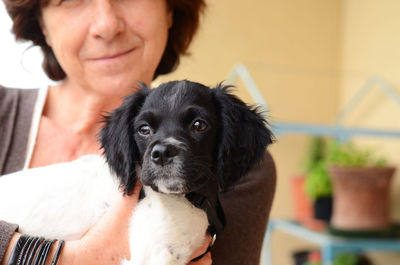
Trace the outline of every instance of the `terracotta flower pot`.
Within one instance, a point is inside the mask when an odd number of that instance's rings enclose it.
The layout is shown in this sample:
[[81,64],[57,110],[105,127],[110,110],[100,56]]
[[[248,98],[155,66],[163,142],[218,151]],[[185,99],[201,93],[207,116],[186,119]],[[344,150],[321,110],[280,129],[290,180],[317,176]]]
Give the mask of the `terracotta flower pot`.
[[307,222],[308,220],[313,218],[313,212],[312,203],[311,201],[304,192],[305,178],[304,176],[296,176],[291,179],[292,191],[292,202],[294,213],[294,219],[300,222]]
[[333,213],[331,224],[335,229],[352,230],[376,230],[385,229],[390,226],[389,207],[390,182],[396,168],[386,167],[388,168],[355,168],[335,167],[328,168],[332,178],[334,194]]
[[306,195],[304,190],[305,180],[305,176],[297,176],[292,178],[291,183],[292,202],[294,213],[294,219],[306,227],[311,229],[321,231],[319,230],[324,230],[326,226],[325,222],[318,220],[314,218],[314,210],[313,203],[310,198]]

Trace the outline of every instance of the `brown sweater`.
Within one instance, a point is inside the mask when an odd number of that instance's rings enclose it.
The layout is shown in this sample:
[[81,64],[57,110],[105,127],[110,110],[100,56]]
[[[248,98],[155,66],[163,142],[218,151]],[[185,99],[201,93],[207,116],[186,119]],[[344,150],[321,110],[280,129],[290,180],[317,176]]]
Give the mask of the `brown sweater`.
[[[264,159],[259,165],[253,168],[251,172],[237,184],[233,190],[220,195],[221,201],[226,216],[227,224],[225,231],[217,240],[212,250],[213,265],[259,265],[261,249],[268,219],[275,191],[276,181],[276,171],[274,162],[270,154],[266,152]],[[38,90],[7,89],[0,86],[0,176],[9,173],[22,169],[24,163],[28,137],[34,105],[36,101]],[[12,234],[17,229],[17,225],[10,224],[0,221],[0,264]]]

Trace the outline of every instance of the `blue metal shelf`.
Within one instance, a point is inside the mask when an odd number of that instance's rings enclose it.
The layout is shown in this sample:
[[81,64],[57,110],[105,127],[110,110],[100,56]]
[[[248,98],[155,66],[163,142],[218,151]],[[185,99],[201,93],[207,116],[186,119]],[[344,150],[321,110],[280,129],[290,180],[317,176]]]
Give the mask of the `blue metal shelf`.
[[[345,119],[360,103],[371,90],[377,88],[400,108],[400,97],[399,93],[380,77],[372,76],[365,83],[342,109],[339,110],[336,120],[334,125],[324,125],[286,122],[275,122],[271,124],[271,129],[277,137],[290,133],[301,134],[316,136],[330,136],[341,141],[346,141],[357,136],[375,137],[400,138],[400,130],[383,130],[371,128],[363,128],[351,127],[343,125]],[[271,246],[271,239],[272,235],[275,230],[280,230],[289,234],[320,246],[323,261],[323,265],[332,265],[332,261],[336,254],[340,252],[347,251],[357,252],[370,250],[381,251],[391,251],[400,252],[400,239],[352,239],[339,237],[330,235],[325,232],[319,232],[310,230],[292,221],[284,220],[270,220],[267,232],[264,239],[263,256],[263,265],[272,265]],[[227,79],[227,84],[234,84],[240,78],[243,82],[245,86],[255,103],[259,104],[264,110],[268,110],[268,105],[254,80],[247,69],[243,64],[237,64]]]
[[290,133],[294,133],[310,135],[315,136],[329,136],[333,137],[342,141],[346,141],[356,136],[376,137],[380,137],[393,138],[391,137],[400,138],[400,131],[396,130],[386,130],[372,129],[352,127],[347,127],[340,125],[315,125],[299,123],[290,123],[278,122],[272,124],[272,130],[278,137]]
[[[290,133],[294,133],[318,136],[331,136],[341,141],[346,141],[355,136],[380,137],[391,137],[400,138],[400,130],[385,130],[366,128],[361,128],[344,126],[343,123],[345,119],[361,102],[372,89],[379,89],[400,108],[400,97],[399,93],[380,77],[371,76],[364,84],[342,109],[339,111],[334,125],[322,125],[301,123],[279,122],[272,123],[271,128],[277,137]],[[263,107],[263,109],[268,110],[268,105],[257,85],[245,65],[239,63],[234,66],[232,71],[226,80],[228,84],[233,84],[240,78],[251,96],[256,103]]]
[[322,265],[331,265],[335,255],[341,252],[360,252],[369,251],[400,252],[400,239],[381,239],[373,238],[357,239],[340,237],[331,235],[326,232],[322,232],[314,231],[304,227],[296,222],[288,220],[272,219],[269,223],[267,232],[264,239],[263,260],[263,265],[272,265],[271,242],[274,231],[278,230],[320,246],[321,250]]

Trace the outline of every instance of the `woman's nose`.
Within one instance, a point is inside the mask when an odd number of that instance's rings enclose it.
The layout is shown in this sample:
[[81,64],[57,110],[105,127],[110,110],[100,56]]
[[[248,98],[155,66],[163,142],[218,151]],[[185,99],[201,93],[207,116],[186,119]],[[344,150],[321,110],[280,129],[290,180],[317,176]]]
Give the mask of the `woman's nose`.
[[116,36],[123,31],[125,26],[123,18],[121,17],[117,6],[113,2],[113,0],[96,0],[91,2],[95,4],[93,4],[92,20],[92,24],[90,28],[90,33],[96,38],[102,39],[106,41],[110,41]]

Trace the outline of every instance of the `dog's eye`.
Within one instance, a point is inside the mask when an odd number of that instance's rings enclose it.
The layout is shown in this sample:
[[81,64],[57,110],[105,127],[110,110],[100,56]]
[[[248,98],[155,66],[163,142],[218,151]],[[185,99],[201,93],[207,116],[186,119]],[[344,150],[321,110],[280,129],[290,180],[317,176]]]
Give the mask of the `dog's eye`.
[[139,134],[146,136],[150,134],[151,132],[151,127],[147,125],[145,125],[141,126],[138,130]]
[[203,120],[195,120],[192,125],[192,129],[199,132],[206,130],[208,126],[206,122]]

